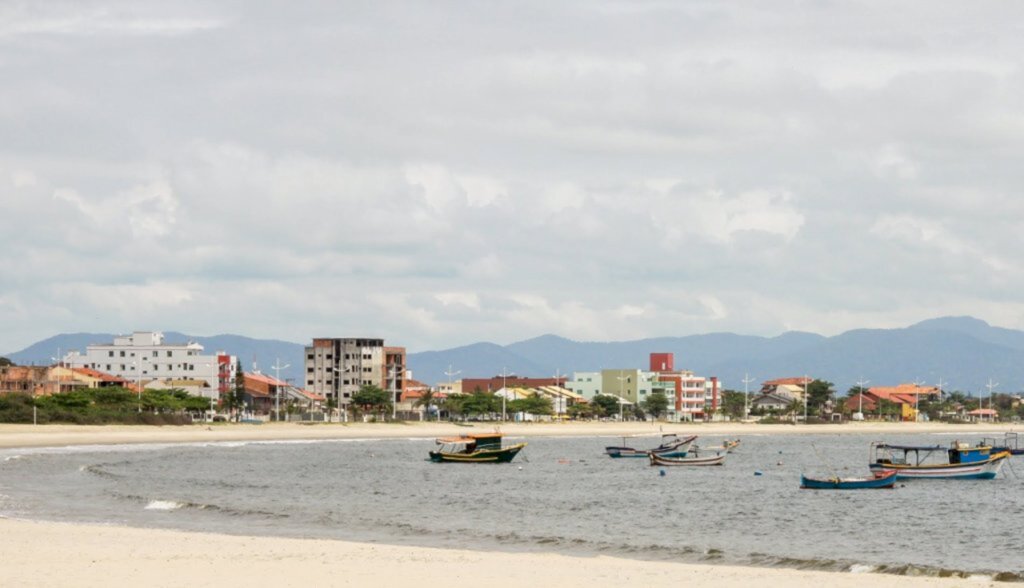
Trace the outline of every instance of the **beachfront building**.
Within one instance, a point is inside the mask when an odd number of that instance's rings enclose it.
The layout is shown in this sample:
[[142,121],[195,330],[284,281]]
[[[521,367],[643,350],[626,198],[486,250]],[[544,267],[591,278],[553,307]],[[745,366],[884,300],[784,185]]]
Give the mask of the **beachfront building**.
[[214,354],[205,354],[203,345],[195,342],[176,344],[166,343],[162,332],[137,331],[130,335],[115,337],[114,342],[88,345],[84,353],[72,350],[62,358],[62,364],[72,368],[85,368],[112,375],[144,386],[148,380],[204,380],[207,384],[203,396],[217,398],[231,389],[238,359],[220,351]]
[[719,403],[719,389],[717,377],[698,376],[688,370],[676,370],[674,366],[674,353],[651,353],[649,357],[649,365],[651,377],[657,387],[659,383],[669,400],[668,420],[677,422],[699,420],[703,419],[717,410]]
[[339,409],[343,418],[347,418],[352,396],[364,385],[375,385],[391,393],[394,403],[399,403],[407,380],[406,365],[406,352],[404,347],[385,347],[383,339],[361,338],[316,338],[305,349],[305,388],[315,394],[325,397]]
[[565,382],[565,387],[586,399],[592,400],[596,396],[601,394],[601,385],[602,381],[600,372],[573,372],[572,379]]
[[809,376],[800,377],[790,377],[771,380],[763,382],[760,390],[759,395],[773,395],[791,400],[798,400],[802,402],[804,397],[805,387],[815,380]]
[[0,394],[9,393],[24,393],[37,395],[55,391],[60,384],[51,374],[51,368],[47,367],[27,366],[12,366],[0,366]]

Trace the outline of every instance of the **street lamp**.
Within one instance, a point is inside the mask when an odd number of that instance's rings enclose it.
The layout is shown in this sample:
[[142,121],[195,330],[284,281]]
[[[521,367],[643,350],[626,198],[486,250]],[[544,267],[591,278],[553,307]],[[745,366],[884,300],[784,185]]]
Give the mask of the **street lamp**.
[[142,362],[147,360],[148,358],[140,355],[139,358],[138,363],[133,362],[132,366],[136,367],[138,383],[138,412],[141,413],[141,409],[142,391],[143,387],[142,382]]
[[276,374],[275,391],[276,391],[275,398],[275,405],[276,419],[279,423],[281,421],[280,416],[280,370],[290,368],[290,363],[283,366],[280,365],[280,359],[276,357],[276,362],[274,366],[271,366],[271,369],[274,369]]
[[744,386],[744,401],[745,399],[744,408],[744,419],[749,418],[749,412],[748,403],[749,397],[748,386],[750,382],[755,380],[748,375],[750,374],[746,374],[743,380]]
[[[451,394],[453,391],[453,384],[452,380],[453,376],[458,375],[462,370],[453,371],[453,366],[449,363],[448,371],[444,372],[448,377],[448,394]],[[449,410],[449,418],[451,416]]]
[[863,397],[865,389],[865,385],[871,381],[862,379],[857,382],[859,390],[858,399],[859,400],[858,407],[858,411],[859,419],[863,421]]
[[621,374],[623,374],[623,370],[620,369],[620,374],[617,378],[620,384],[619,397],[619,409],[620,422],[624,421],[623,420],[623,400],[624,402],[623,393],[623,381],[627,378]]
[[402,373],[401,366],[395,366],[389,367],[389,372],[391,387],[391,393],[393,410],[392,419],[397,421],[397,401],[398,403],[397,394],[398,396],[397,387],[397,382],[398,374]]
[[[337,390],[334,393],[336,403],[339,414],[339,422],[347,422],[347,410],[342,410],[342,393],[341,388],[342,384],[338,384],[334,386]],[[351,373],[350,366],[347,366],[343,369],[339,369],[330,365],[330,369],[336,374],[332,377],[338,378],[343,377],[344,374]]]
[[506,409],[507,389],[506,378],[510,375],[514,375],[514,373],[508,373],[506,367],[503,367],[501,375],[503,380],[502,393],[502,422],[505,422],[506,418]]
[[[51,357],[51,359],[54,363],[56,367],[63,367],[63,363],[61,359],[61,351],[59,346],[58,348],[57,357]],[[56,392],[59,394],[61,391],[61,372],[57,370],[56,383]]]
[[[993,391],[992,393],[993,388],[998,386],[998,383],[993,383],[990,377],[987,386],[989,394],[989,409],[992,410],[992,399]],[[980,406],[980,401],[979,404]]]
[[808,382],[809,378],[805,373],[804,380],[804,424],[807,425],[808,396]]

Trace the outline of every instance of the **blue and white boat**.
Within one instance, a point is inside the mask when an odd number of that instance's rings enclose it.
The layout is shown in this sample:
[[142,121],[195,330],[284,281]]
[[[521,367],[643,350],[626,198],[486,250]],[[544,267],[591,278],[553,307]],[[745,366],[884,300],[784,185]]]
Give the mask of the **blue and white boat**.
[[873,473],[895,469],[898,480],[913,479],[994,479],[1011,453],[1005,451],[992,454],[990,446],[974,447],[965,443],[955,442],[949,446],[913,446],[876,443],[871,443],[871,457],[869,466]]
[[625,445],[625,437],[622,446],[609,446],[605,448],[605,453],[614,458],[632,457],[641,458],[646,457],[651,454],[658,454],[663,456],[678,457],[685,457],[690,446],[697,437],[696,435],[681,439],[675,434],[666,434],[662,436],[662,442],[659,446],[649,450],[638,449],[631,447]]

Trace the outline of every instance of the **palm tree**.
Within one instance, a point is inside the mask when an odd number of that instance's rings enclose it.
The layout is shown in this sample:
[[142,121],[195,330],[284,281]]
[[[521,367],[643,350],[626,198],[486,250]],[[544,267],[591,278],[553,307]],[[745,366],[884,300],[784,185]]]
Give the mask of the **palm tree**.
[[[434,392],[430,389],[426,389],[421,395],[419,399],[415,402],[414,406],[419,407],[424,407],[426,413],[429,417],[429,409],[432,403],[435,398]],[[438,413],[438,419],[440,418]]]

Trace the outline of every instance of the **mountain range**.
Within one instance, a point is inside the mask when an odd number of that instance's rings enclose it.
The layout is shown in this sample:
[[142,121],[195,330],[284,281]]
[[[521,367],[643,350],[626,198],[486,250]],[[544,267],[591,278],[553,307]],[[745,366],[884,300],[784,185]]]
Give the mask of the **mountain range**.
[[[833,336],[791,331],[774,337],[716,333],[615,342],[578,342],[551,334],[505,345],[483,342],[445,350],[410,353],[407,361],[415,379],[431,384],[467,377],[489,377],[503,373],[543,377],[606,369],[647,369],[650,352],[673,352],[676,369],[686,369],[705,376],[717,376],[726,388],[742,389],[745,374],[752,378],[751,390],[767,379],[805,375],[832,381],[841,392],[861,381],[879,386],[916,381],[936,385],[941,377],[944,389],[984,395],[988,382],[997,383],[996,392],[1016,392],[1024,388],[1024,331],[995,327],[974,317],[942,317],[895,329],[856,329]],[[197,341],[209,352],[222,350],[239,357],[247,371],[255,367],[268,374],[277,361],[290,366],[281,370],[281,377],[296,381],[303,373],[304,344],[231,335],[196,337],[165,331],[165,340],[170,343]],[[113,341],[114,334],[81,333],[56,335],[6,357],[19,364],[49,364],[59,350],[84,350],[87,344]]]

